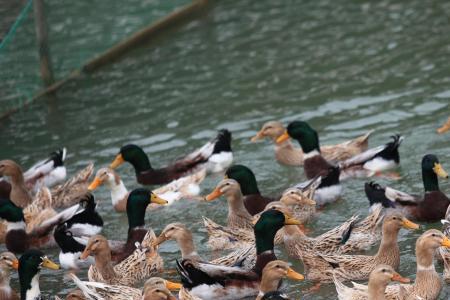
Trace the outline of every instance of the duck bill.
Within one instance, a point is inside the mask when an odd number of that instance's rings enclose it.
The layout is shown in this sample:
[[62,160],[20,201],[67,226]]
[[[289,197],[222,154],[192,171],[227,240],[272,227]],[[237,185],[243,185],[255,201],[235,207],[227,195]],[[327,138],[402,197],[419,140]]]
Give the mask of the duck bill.
[[95,190],[96,189],[101,185],[103,184],[103,182],[99,177],[95,177],[95,178],[90,184],[88,187],[88,190],[91,191]]
[[449,129],[450,131],[450,116],[447,121],[443,126],[438,129],[437,130],[438,133],[441,134],[447,132]]
[[278,137],[276,143],[279,144],[280,144],[286,141],[291,137],[289,135],[286,130],[283,134]]
[[403,227],[407,229],[415,230],[419,228],[419,225],[411,221],[406,218],[403,218],[402,223]]
[[251,142],[255,142],[261,139],[265,138],[265,136],[263,132],[264,131],[259,131],[256,135],[251,138]]
[[287,272],[287,275],[286,276],[291,279],[296,280],[304,280],[304,276],[302,274],[298,273],[291,268],[289,268]]
[[119,166],[125,162],[124,158],[123,158],[122,154],[119,153],[115,158],[113,162],[110,164],[110,168],[113,169],[117,168]]
[[448,178],[448,173],[445,171],[440,163],[435,163],[433,169],[434,173],[438,176],[442,178]]
[[217,188],[214,190],[209,194],[205,197],[206,202],[207,201],[211,201],[216,199],[220,197],[223,193],[220,189]]
[[395,272],[392,278],[391,279],[392,281],[396,281],[402,283],[409,283],[411,279],[403,277],[399,274]]
[[60,266],[52,261],[46,257],[44,257],[41,266],[49,269],[56,270],[60,269]]
[[450,248],[450,239],[448,237],[444,237],[443,242],[442,240],[441,246],[448,248]]
[[156,247],[161,244],[168,240],[164,234],[162,234],[159,236],[151,243],[152,247]]
[[165,285],[168,290],[172,291],[176,291],[181,289],[182,285],[182,284],[169,281],[166,280],[166,284]]
[[284,226],[285,225],[301,225],[301,222],[294,218],[289,216],[286,214],[284,214],[285,218]]
[[82,252],[81,256],[80,254],[80,259],[84,260],[88,258],[91,253],[91,250],[87,248]]
[[12,263],[11,267],[16,270],[18,270],[19,266],[19,261],[16,259],[12,261]]
[[159,205],[164,205],[168,204],[168,201],[161,198],[157,195],[153,193],[151,193],[150,202],[150,203],[161,204]]

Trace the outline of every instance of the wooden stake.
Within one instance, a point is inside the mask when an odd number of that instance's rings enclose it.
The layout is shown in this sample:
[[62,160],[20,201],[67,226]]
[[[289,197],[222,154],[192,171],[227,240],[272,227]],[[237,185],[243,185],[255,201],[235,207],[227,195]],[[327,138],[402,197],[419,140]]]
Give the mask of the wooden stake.
[[45,86],[49,86],[53,84],[54,80],[52,68],[51,64],[50,53],[48,42],[48,32],[44,9],[44,0],[34,0],[34,15],[36,32],[37,42],[39,52],[40,68],[41,75]]

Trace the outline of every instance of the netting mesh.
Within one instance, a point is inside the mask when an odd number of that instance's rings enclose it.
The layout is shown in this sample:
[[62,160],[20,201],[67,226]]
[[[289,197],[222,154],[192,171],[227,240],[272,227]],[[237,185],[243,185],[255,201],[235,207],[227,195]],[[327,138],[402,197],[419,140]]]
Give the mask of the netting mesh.
[[[192,2],[188,0],[176,0],[172,1],[158,0],[141,0],[77,1],[45,0],[45,10],[49,31],[49,44],[55,80],[62,79],[75,69],[79,68],[87,61],[106,50],[139,29],[165,16],[177,8]],[[37,51],[32,0],[0,0],[0,37],[4,43],[0,51],[0,116],[15,108],[20,107],[43,87],[39,72],[38,49]],[[22,14],[23,18],[15,23]],[[26,11],[28,4],[31,8]]]

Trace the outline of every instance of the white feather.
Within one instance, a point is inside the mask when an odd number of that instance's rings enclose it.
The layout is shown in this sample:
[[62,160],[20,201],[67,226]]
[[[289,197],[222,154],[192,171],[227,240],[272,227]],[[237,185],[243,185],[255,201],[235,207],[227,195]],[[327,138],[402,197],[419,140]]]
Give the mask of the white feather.
[[342,191],[342,187],[339,183],[339,185],[335,185],[327,187],[324,187],[316,189],[314,196],[314,200],[316,201],[317,205],[322,205],[333,202],[340,198]]

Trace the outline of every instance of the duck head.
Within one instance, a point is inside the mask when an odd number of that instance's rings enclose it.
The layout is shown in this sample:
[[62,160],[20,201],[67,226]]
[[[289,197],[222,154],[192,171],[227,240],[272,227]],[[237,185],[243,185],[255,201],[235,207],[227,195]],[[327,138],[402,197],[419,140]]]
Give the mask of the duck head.
[[309,153],[315,150],[320,152],[319,140],[317,132],[307,123],[302,121],[294,121],[289,124],[284,134],[277,139],[277,143],[281,143],[285,141],[291,137],[292,138],[298,141],[304,153]]
[[423,157],[422,162],[422,177],[425,191],[439,191],[438,176],[442,178],[448,178],[448,174],[443,168],[438,159],[436,155],[428,154]]
[[144,188],[139,188],[130,192],[128,198],[127,205],[126,209],[128,218],[129,226],[129,231],[133,228],[143,226],[145,225],[144,220],[146,210],[149,204],[152,203],[163,205],[169,203],[148,189]]
[[227,178],[236,180],[240,184],[241,191],[244,196],[254,194],[260,194],[257,183],[256,178],[253,172],[247,167],[243,165],[233,165],[226,171],[225,176]]
[[261,139],[268,138],[272,139],[274,142],[279,137],[285,132],[285,129],[282,123],[277,121],[270,121],[263,124],[263,125],[257,134],[253,137],[251,139],[252,142],[255,142]]
[[110,165],[111,170],[116,168],[125,162],[132,164],[134,168],[136,173],[140,173],[151,169],[151,165],[147,155],[143,150],[143,149],[136,145],[132,144],[127,144],[121,148],[119,152],[116,156],[114,160]]

